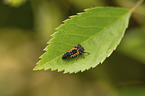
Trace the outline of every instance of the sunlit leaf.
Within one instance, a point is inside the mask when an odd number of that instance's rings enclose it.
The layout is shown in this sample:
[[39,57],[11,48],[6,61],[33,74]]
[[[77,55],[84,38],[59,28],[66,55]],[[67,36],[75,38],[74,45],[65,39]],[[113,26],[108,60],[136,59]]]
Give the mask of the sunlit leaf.
[[[99,63],[105,61],[106,57],[110,56],[113,51],[117,46],[120,42],[124,34],[126,28],[127,28],[130,15],[130,10],[121,8],[105,7],[98,7],[96,8],[88,9],[83,12],[84,13],[79,13],[77,16],[73,16],[69,19],[63,22],[65,23],[56,29],[57,31],[52,36],[53,38],[47,43],[49,44],[45,49],[46,52],[40,57],[41,59],[37,64],[37,66],[33,69],[35,70],[39,70],[43,69],[46,70],[50,69],[53,70],[64,71],[64,73],[70,73],[82,71],[87,70],[98,65]],[[84,59],[83,56],[79,56],[77,60],[75,59],[77,58],[73,58],[66,60],[62,60],[62,56],[66,51],[71,49],[72,48],[78,44],[80,44],[84,47],[85,51],[89,52],[91,54],[84,54]]]
[[4,0],[5,3],[8,4],[13,7],[18,7],[26,2],[28,0]]

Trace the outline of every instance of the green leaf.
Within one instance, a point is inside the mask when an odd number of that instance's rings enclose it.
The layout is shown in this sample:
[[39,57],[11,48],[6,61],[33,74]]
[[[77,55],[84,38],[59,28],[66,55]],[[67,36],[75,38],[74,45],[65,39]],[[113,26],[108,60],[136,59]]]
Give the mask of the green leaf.
[[[128,86],[126,86],[122,87],[122,86],[119,88],[117,89],[119,89],[118,92],[119,95],[116,96],[144,96],[145,94],[145,90],[144,92],[145,88],[142,84],[143,81],[134,81],[139,83],[141,84],[138,84],[134,83],[136,84],[131,84],[129,85],[127,81]],[[125,82],[124,84],[126,84]]]
[[[70,73],[82,71],[87,70],[98,65],[99,63],[105,61],[106,57],[110,56],[113,51],[117,46],[120,42],[124,34],[126,28],[127,28],[130,15],[130,10],[121,8],[105,7],[98,7],[96,8],[88,9],[83,12],[84,13],[80,13],[76,16],[73,16],[69,19],[63,22],[65,23],[56,29],[57,31],[52,36],[53,38],[47,43],[49,44],[45,49],[46,52],[40,57],[41,59],[37,64],[37,66],[33,69],[35,70],[39,70],[43,69],[46,70],[51,69],[53,72],[53,70],[64,71],[64,73]],[[85,58],[82,56],[79,56],[77,60],[74,58],[63,60],[62,57],[64,53],[72,48],[78,44],[80,44],[84,47],[85,51],[90,53],[89,55],[84,53],[83,55],[84,55]]]
[[135,28],[131,30],[130,30],[126,35],[119,47],[118,50],[119,51],[126,55],[139,61],[145,64],[145,28]]
[[4,0],[5,3],[11,5],[13,7],[18,7],[26,2],[28,0]]

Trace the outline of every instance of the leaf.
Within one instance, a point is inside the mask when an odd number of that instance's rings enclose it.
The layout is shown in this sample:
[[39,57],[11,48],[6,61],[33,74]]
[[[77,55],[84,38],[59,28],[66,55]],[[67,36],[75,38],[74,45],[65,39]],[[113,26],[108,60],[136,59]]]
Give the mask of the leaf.
[[[88,9],[83,12],[84,13],[79,13],[78,16],[73,16],[69,19],[63,22],[65,23],[56,29],[57,31],[52,36],[53,38],[47,43],[49,44],[45,49],[46,52],[40,57],[41,59],[37,64],[37,66],[33,69],[35,70],[39,70],[43,69],[46,70],[51,69],[52,71],[57,70],[59,71],[57,72],[64,71],[64,73],[74,73],[72,72],[78,73],[76,72],[87,70],[98,65],[99,63],[104,61],[106,57],[110,56],[113,51],[117,46],[120,42],[124,34],[126,28],[127,28],[130,15],[130,10],[121,8],[105,7],[98,7],[96,8]],[[64,53],[72,48],[78,44],[80,44],[84,47],[85,51],[90,53],[89,55],[87,54],[82,54],[86,57],[84,59],[83,56],[79,56],[77,60],[75,59],[77,58],[72,58],[68,60],[62,60],[62,57]]]
[[[141,85],[144,81],[137,81],[136,80],[132,82],[136,84],[130,84],[130,82],[128,82],[127,83],[126,82],[122,84],[126,84],[126,85],[123,85],[124,87],[121,86],[120,88],[118,88],[118,93],[119,95],[118,96],[144,96],[145,93],[144,89],[145,90],[145,87]],[[128,87],[127,84],[128,84]],[[137,83],[138,82],[138,83]],[[130,85],[129,84],[130,84]]]
[[130,30],[123,40],[118,49],[118,51],[119,51],[126,55],[139,61],[145,64],[145,29],[143,28],[135,28],[131,30]]
[[18,7],[26,2],[28,0],[4,0],[5,3],[8,4],[13,7]]

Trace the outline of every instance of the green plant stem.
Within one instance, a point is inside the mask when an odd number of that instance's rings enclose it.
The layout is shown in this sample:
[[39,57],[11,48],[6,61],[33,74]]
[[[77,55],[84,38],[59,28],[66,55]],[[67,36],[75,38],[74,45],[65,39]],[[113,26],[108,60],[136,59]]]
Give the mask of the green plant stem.
[[141,0],[139,1],[138,1],[136,5],[131,9],[131,13],[132,12],[145,0]]

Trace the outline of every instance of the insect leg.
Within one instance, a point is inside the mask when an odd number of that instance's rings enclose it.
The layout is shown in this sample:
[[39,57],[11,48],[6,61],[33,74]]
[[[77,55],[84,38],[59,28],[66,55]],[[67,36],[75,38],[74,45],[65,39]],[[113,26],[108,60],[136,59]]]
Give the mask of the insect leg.
[[84,54],[82,54],[83,58],[85,58]]
[[78,58],[78,54],[76,57],[76,61]]
[[88,52],[82,52],[84,53],[91,54]]

